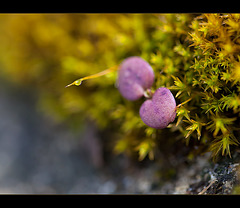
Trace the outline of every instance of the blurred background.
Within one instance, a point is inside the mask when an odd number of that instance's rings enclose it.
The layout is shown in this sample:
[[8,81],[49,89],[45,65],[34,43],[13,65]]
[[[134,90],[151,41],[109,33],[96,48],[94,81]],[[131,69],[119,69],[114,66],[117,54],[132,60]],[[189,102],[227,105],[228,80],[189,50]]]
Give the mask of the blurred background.
[[[137,119],[137,107],[121,98],[115,85],[116,73],[112,73],[100,78],[84,82],[81,87],[75,87],[65,88],[65,86],[78,78],[96,73],[118,64],[125,58],[132,55],[139,55],[148,61],[150,52],[157,46],[152,39],[152,34],[159,26],[160,18],[153,14],[0,14],[0,21],[0,145],[0,193],[144,193],[159,192],[156,185],[157,181],[156,167],[153,163],[149,168],[142,168],[149,165],[150,161],[142,162],[122,154],[115,154],[114,146],[119,138],[124,135],[124,131],[118,131],[124,106],[135,110]],[[131,130],[140,121],[135,118],[135,122],[125,124],[125,131]]]

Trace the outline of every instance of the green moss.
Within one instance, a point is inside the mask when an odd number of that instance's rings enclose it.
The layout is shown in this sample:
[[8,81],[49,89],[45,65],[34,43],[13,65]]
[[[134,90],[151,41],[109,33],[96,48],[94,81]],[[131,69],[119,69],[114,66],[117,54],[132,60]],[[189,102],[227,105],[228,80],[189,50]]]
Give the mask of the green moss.
[[[205,124],[202,128],[201,132],[208,135],[211,141],[208,145],[214,156],[221,152],[222,155],[228,154],[230,157],[230,146],[239,144],[238,140],[239,134],[237,126],[239,125],[238,117],[239,113],[238,107],[239,99],[235,92],[239,84],[237,76],[232,76],[239,61],[238,57],[239,49],[238,40],[239,29],[235,24],[239,23],[239,16],[237,15],[204,14],[195,18],[192,22],[191,27],[193,30],[188,34],[191,36],[190,41],[192,42],[190,46],[193,49],[192,64],[188,70],[192,71],[193,80],[193,85],[188,88],[189,91],[181,89],[182,93],[189,94],[190,91],[192,100],[185,106],[186,110],[192,104],[196,109],[190,110],[190,118],[196,118],[196,120],[192,120],[192,126],[197,126],[197,124],[201,126],[201,121]],[[201,139],[199,132],[192,131],[192,128],[185,128],[188,132],[186,136],[191,136],[194,138],[197,132],[198,139]],[[180,101],[184,101],[181,96],[180,94]],[[187,75],[181,75],[185,78]],[[182,125],[187,126],[184,122]],[[181,81],[185,83],[184,79]]]
[[[39,99],[39,106],[43,111],[53,115],[61,121],[76,122],[71,117],[91,117],[102,130],[114,131],[118,136],[113,140],[115,152],[131,154],[134,152],[139,154],[139,159],[142,160],[148,155],[152,160],[156,151],[164,149],[163,139],[168,144],[175,145],[176,139],[174,135],[178,135],[177,140],[182,140],[191,149],[191,144],[199,145],[199,151],[191,151],[199,154],[211,150],[213,156],[224,155],[229,155],[239,143],[240,81],[240,14],[104,14],[78,15],[0,15],[0,28],[1,40],[0,56],[2,68],[1,73],[3,77],[20,85],[27,85],[40,94]],[[177,104],[182,104],[177,111],[177,117],[174,123],[170,124],[167,130],[171,136],[166,138],[159,138],[166,134],[165,130],[156,130],[144,125],[139,116],[139,108],[145,98],[132,102],[123,99],[115,86],[117,73],[113,72],[103,77],[86,81],[79,87],[63,88],[68,84],[80,77],[92,75],[111,67],[119,64],[123,59],[133,55],[142,57],[150,63],[155,73],[155,80],[152,91],[162,86],[170,88],[176,98]]]

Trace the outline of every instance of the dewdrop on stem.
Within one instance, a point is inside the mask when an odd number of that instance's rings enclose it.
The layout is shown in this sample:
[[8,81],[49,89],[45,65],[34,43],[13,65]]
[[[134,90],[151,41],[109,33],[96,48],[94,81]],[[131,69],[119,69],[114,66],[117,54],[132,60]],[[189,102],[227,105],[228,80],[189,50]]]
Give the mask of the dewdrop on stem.
[[66,86],[66,88],[74,85],[76,86],[80,86],[82,82],[82,81],[95,78],[105,75],[114,71],[118,70],[119,65],[117,65],[112,67],[111,67],[107,69],[96,74],[84,77],[76,80],[70,84]]

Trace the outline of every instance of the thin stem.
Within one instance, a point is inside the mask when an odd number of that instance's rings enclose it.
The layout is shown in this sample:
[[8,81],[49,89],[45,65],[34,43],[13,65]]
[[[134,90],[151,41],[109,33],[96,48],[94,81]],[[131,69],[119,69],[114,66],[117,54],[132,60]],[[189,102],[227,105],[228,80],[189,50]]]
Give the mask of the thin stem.
[[79,86],[80,84],[81,86],[82,81],[95,78],[99,77],[112,72],[118,70],[118,65],[114,65],[116,66],[110,67],[110,68],[100,72],[96,74],[84,77],[77,80],[76,80],[70,84],[65,87],[69,87],[73,85]]
[[178,108],[190,101],[192,98],[191,98],[187,100],[175,107]]
[[200,192],[199,191],[198,195],[201,195],[205,193],[217,180],[216,179],[212,181],[211,182],[211,183]]
[[152,98],[152,97],[154,93],[149,89],[147,89],[148,90],[145,90],[143,95],[145,95],[143,96],[149,99]]

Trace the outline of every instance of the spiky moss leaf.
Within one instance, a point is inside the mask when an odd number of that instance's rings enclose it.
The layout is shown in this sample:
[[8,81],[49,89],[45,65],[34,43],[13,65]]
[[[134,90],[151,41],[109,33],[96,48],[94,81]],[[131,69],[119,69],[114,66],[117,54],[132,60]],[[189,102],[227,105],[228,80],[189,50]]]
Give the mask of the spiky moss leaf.
[[212,151],[212,154],[215,159],[220,152],[221,152],[222,155],[228,154],[229,156],[230,157],[231,157],[230,146],[230,145],[234,145],[238,146],[240,144],[239,142],[233,134],[229,133],[228,134],[224,134],[220,136],[217,137],[214,141],[209,148],[210,151]]
[[229,128],[228,126],[232,124],[233,124],[233,123],[236,119],[237,118],[232,118],[220,117],[217,115],[213,117],[212,116],[212,120],[213,121],[209,122],[209,124],[207,128],[208,129],[211,131],[213,131],[213,135],[215,138],[220,131],[224,136],[225,133],[226,135],[228,131],[229,133]]
[[135,149],[137,152],[138,150],[139,156],[139,161],[142,161],[148,154],[149,159],[152,160],[154,159],[154,153],[153,151],[156,144],[154,140],[150,138],[147,138],[143,140]]

